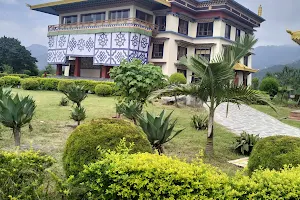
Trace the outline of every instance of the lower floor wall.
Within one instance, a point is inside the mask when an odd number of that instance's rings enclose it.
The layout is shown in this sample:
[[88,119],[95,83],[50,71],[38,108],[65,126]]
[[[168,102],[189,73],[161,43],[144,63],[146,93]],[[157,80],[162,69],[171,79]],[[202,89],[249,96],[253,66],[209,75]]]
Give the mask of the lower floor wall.
[[81,69],[80,72],[81,77],[88,78],[100,78],[101,76],[101,70],[99,69]]

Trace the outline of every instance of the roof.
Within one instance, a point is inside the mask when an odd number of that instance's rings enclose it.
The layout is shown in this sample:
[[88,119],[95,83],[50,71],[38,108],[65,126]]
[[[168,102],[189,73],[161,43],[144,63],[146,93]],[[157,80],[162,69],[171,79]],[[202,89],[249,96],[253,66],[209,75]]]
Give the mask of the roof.
[[[121,0],[60,0],[58,1],[54,1],[35,5],[31,5],[27,4],[28,8],[29,6],[31,10],[34,10],[58,16],[59,14],[58,10],[74,8],[80,8],[83,6],[90,6],[103,5],[103,3],[122,2]],[[166,0],[144,0],[153,3],[160,4],[160,5],[169,7],[172,5]]]
[[297,31],[293,32],[289,30],[287,30],[287,34],[288,32],[291,36],[292,40],[299,44],[300,44],[300,31]]
[[248,71],[246,72],[255,73],[259,71],[255,69],[253,69],[244,65],[240,63],[237,63],[233,68],[234,70],[241,71]]

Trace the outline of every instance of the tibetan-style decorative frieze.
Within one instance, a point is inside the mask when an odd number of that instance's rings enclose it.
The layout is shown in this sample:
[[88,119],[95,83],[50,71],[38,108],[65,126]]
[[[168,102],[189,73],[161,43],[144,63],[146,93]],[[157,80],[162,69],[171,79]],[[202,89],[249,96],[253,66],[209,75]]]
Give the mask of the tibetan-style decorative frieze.
[[148,53],[150,40],[150,36],[135,33],[119,32],[114,33],[87,34],[69,35],[49,36],[48,49],[48,57],[47,61],[51,64],[65,64],[67,56],[78,57],[93,57],[93,65],[106,65],[115,66],[120,64],[123,59],[127,60],[131,60],[137,58],[143,61],[143,63],[146,63],[148,59]]

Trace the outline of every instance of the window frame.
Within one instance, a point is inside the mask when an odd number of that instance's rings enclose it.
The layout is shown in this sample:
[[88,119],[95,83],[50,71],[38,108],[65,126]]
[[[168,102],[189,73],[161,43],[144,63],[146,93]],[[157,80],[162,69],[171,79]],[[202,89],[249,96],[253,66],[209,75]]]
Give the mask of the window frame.
[[155,24],[158,25],[159,29],[159,31],[165,31],[166,29],[166,16],[156,16],[155,19]]
[[[197,37],[209,37],[213,36],[214,24],[214,22],[208,22],[204,23],[198,23],[197,28]],[[204,26],[203,29],[205,30],[201,31],[201,29],[202,27],[200,26]],[[206,29],[205,26],[205,25],[207,25]],[[210,24],[211,26],[211,31],[210,28]],[[206,36],[205,34],[206,32]]]
[[227,24],[226,23],[225,32],[225,38],[230,39],[231,37],[231,25]]
[[[187,47],[179,46],[178,45],[177,52],[177,60],[180,60],[182,58],[180,57],[187,56]],[[185,55],[180,55],[181,53],[180,49],[184,49],[185,52],[183,54]]]
[[[236,27],[236,32],[235,41],[239,41],[238,40],[241,36],[241,30],[237,28]],[[238,33],[240,34],[237,34]]]
[[[211,48],[198,48],[196,49],[195,50],[195,55],[199,56],[200,55],[203,57],[207,58],[209,62],[211,59]],[[209,54],[204,54],[202,53],[198,54],[197,51],[209,51]]]
[[189,21],[184,20],[179,18],[178,33],[185,35],[188,35],[189,27]]
[[[96,13],[93,13],[81,14],[81,21],[82,23],[86,23],[100,21],[105,21],[106,19],[106,12],[100,12]],[[96,15],[96,19],[94,21],[94,19],[91,21],[83,21],[83,17],[88,16],[90,15],[92,19],[93,14],[94,15]],[[97,19],[97,15],[104,15],[104,19],[98,20]]]
[[[136,18],[150,23],[153,23],[153,17],[155,16],[152,15],[137,9],[136,12]],[[140,14],[144,14],[145,15],[145,19],[142,19],[138,17],[138,12]]]
[[244,61],[243,59],[244,65],[248,67],[249,63],[249,55],[245,55],[247,56],[244,56]]
[[[109,11],[109,20],[121,20],[128,19],[130,16],[130,9],[124,9],[120,10],[117,10]],[[125,10],[128,15],[129,16],[125,17],[124,16]],[[112,14],[114,14],[114,18],[113,19]],[[118,16],[121,15],[121,17]]]
[[[152,56],[153,59],[162,59],[164,55],[164,43],[153,43]],[[158,45],[158,52],[155,51],[156,47],[155,49],[155,46]],[[157,54],[159,55],[154,55]]]
[[[78,16],[76,15],[71,15],[69,16],[63,16],[62,19],[62,24],[64,24],[65,25],[78,23]],[[67,18],[70,18],[72,22],[72,18],[76,18],[76,22],[66,23],[65,22]]]

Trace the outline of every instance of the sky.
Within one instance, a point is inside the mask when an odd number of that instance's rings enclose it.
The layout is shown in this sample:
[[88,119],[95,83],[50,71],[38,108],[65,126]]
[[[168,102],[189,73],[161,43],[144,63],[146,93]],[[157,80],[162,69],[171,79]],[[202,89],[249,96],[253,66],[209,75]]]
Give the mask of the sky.
[[[54,0],[0,0],[0,37],[4,36],[13,37],[19,39],[24,46],[29,46],[32,44],[39,44],[47,46],[47,26],[50,25],[58,24],[58,17],[30,10],[26,5],[26,3],[33,5]],[[257,31],[255,34],[259,41],[257,46],[274,45],[296,45],[293,41],[292,43],[290,36],[286,33],[286,29],[295,30],[300,30],[300,22],[298,14],[300,7],[300,0],[235,0],[254,12],[257,13],[259,5],[263,5],[263,16],[266,20]]]

